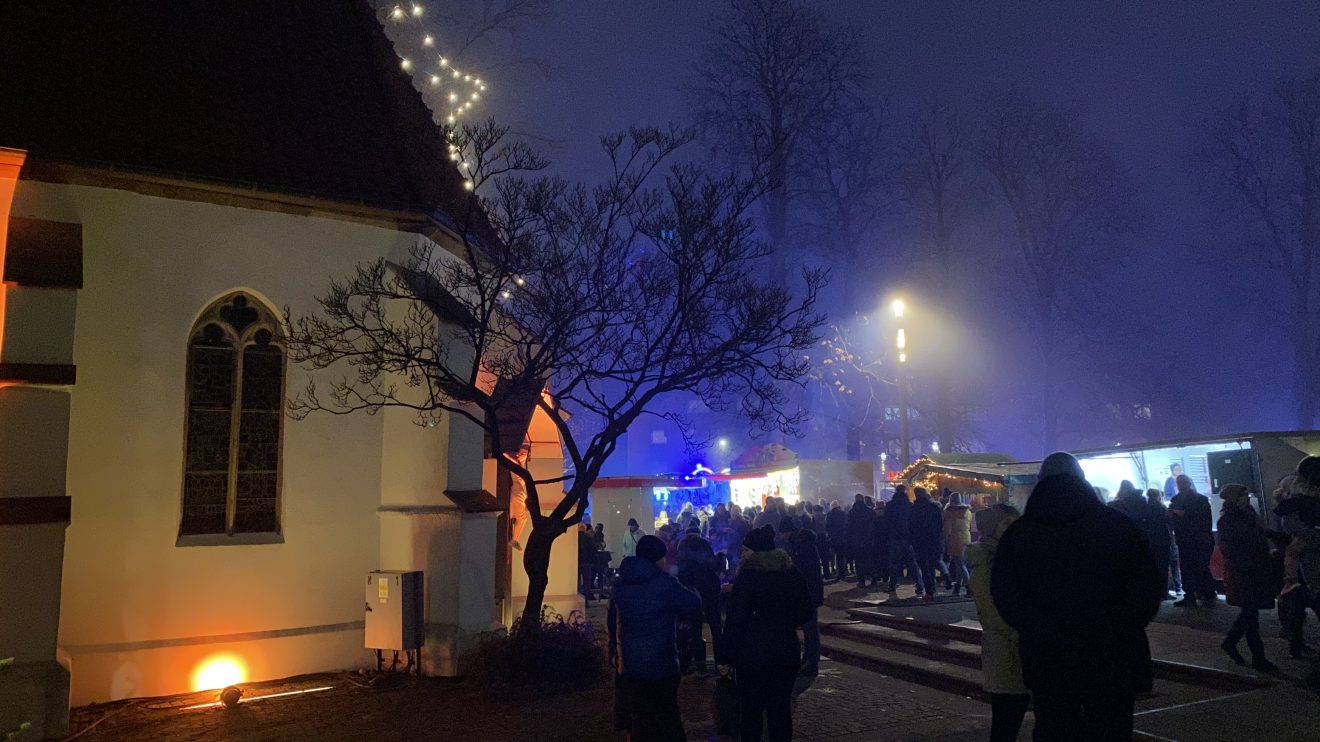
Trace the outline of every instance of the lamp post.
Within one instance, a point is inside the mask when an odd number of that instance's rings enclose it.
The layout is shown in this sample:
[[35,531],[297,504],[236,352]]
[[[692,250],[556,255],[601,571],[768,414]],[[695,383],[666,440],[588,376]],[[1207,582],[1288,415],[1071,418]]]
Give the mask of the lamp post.
[[[901,326],[897,329],[896,338],[896,346],[898,351],[900,400],[900,426],[901,464],[904,469],[910,464],[909,397],[909,392],[906,365],[907,359],[905,330]],[[896,319],[901,320],[905,313],[905,303],[900,299],[895,299],[892,303],[891,307]]]

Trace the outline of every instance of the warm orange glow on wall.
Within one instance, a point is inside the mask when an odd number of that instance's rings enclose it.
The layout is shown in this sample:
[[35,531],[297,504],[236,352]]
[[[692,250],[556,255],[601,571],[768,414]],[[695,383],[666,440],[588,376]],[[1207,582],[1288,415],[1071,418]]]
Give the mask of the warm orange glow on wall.
[[11,204],[21,168],[25,160],[26,151],[0,147],[0,354],[3,350],[3,343],[5,308],[5,299],[4,270],[7,235]]
[[198,666],[194,673],[192,681],[193,691],[215,690],[247,681],[247,668],[242,659],[232,654],[217,654],[209,657]]

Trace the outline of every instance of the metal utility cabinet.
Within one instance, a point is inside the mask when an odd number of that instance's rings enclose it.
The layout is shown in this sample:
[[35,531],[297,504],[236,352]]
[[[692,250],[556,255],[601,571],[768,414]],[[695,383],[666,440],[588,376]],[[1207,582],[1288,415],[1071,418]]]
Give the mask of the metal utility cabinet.
[[367,573],[365,591],[365,648],[378,650],[413,650],[421,648],[424,643],[423,572],[378,570]]

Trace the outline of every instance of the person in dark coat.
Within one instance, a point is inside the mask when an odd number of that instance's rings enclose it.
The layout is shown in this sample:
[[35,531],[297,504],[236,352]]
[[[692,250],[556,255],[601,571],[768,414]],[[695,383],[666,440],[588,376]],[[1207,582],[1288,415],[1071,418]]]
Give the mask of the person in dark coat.
[[814,607],[807,581],[795,567],[788,553],[774,547],[774,532],[767,527],[750,532],[744,542],[745,553],[731,592],[724,637],[726,651],[735,669],[740,697],[741,742],[758,742],[766,728],[771,742],[792,740],[791,696],[801,661],[797,630],[813,618]]
[[874,585],[878,578],[873,569],[871,562],[871,551],[874,533],[874,510],[866,505],[863,494],[857,494],[853,505],[848,512],[846,520],[846,535],[850,558],[854,560],[859,587],[864,587],[869,575]]
[[1167,508],[1163,505],[1161,489],[1151,488],[1146,491],[1147,512],[1145,530],[1154,560],[1159,570],[1166,578],[1166,591],[1164,599],[1168,600],[1177,597],[1168,589],[1172,586],[1170,582],[1170,573],[1172,550],[1172,533],[1168,524]]
[[684,742],[685,736],[677,699],[677,692],[681,675],[676,643],[679,620],[699,619],[702,599],[663,570],[667,548],[663,540],[648,534],[638,540],[637,555],[623,559],[610,598],[607,621],[610,662],[618,672],[618,691],[624,697],[620,705],[627,713],[626,725],[634,742]]
[[847,576],[850,558],[848,552],[846,522],[846,513],[836,500],[831,503],[831,507],[826,517],[826,534],[835,555],[835,575],[837,579],[842,580]]
[[1219,496],[1224,502],[1218,525],[1219,546],[1224,560],[1224,575],[1226,602],[1242,609],[1221,645],[1225,652],[1239,665],[1248,664],[1237,649],[1238,642],[1245,636],[1252,659],[1250,666],[1265,673],[1277,674],[1278,668],[1265,657],[1259,626],[1259,611],[1274,609],[1276,596],[1282,585],[1282,561],[1272,558],[1269,542],[1250,501],[1249,490],[1243,485],[1229,484],[1222,487]]
[[909,539],[917,560],[920,576],[916,578],[918,594],[922,591],[924,577],[925,602],[934,601],[936,582],[936,565],[940,564],[943,551],[943,512],[939,504],[931,499],[929,492],[924,487],[915,487],[914,492],[916,500],[911,506],[909,521]]
[[1005,622],[1018,632],[1024,682],[1033,694],[1036,722],[1035,741],[1074,740],[1083,729],[1092,735],[1086,739],[1126,740],[1131,738],[1135,694],[1152,689],[1152,663],[1145,628],[1157,612],[1164,585],[1141,531],[1127,518],[1100,503],[1076,459],[1062,451],[1046,458],[1023,515],[1004,532],[994,555],[991,582],[992,601]]
[[595,585],[595,578],[598,559],[598,547],[590,529],[586,524],[579,524],[578,535],[578,571],[579,593],[584,596],[584,603],[589,605]]
[[824,602],[822,566],[815,533],[807,528],[799,528],[793,519],[785,517],[781,522],[779,531],[787,536],[786,549],[793,561],[794,567],[806,579],[812,602],[812,617],[803,627],[803,659],[799,674],[811,676],[818,674],[820,658],[820,636],[817,612]]
[[877,581],[887,580],[889,573],[889,525],[885,515],[887,507],[883,501],[876,506],[873,533],[872,556],[872,565],[877,576]]
[[[701,599],[704,623],[709,625],[711,638],[715,645],[715,660],[718,664],[722,658],[718,642],[721,635],[719,562],[709,541],[701,537],[699,527],[690,527],[678,545],[677,578],[681,584],[697,592]],[[702,621],[695,621],[687,643],[688,656],[681,658],[682,670],[686,670],[689,657],[700,671],[705,668],[706,660],[705,642],[702,638]]]
[[1168,510],[1174,535],[1178,545],[1186,594],[1184,599],[1173,604],[1179,607],[1196,607],[1199,599],[1209,605],[1216,605],[1218,600],[1210,567],[1214,546],[1212,511],[1208,498],[1196,491],[1194,483],[1186,474],[1180,474],[1176,480],[1179,492],[1168,504]]
[[889,577],[888,592],[895,593],[904,568],[906,567],[916,583],[917,594],[924,592],[922,571],[918,566],[917,561],[910,538],[910,518],[912,510],[912,504],[908,497],[907,488],[903,485],[896,485],[893,496],[886,506],[885,513],[889,538]]

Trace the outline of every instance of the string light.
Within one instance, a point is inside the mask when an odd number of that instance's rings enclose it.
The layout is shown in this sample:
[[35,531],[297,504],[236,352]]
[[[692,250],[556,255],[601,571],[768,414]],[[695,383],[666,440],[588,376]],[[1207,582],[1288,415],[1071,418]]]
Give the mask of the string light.
[[[448,124],[456,123],[457,118],[472,108],[471,102],[480,100],[478,93],[486,91],[486,85],[480,78],[453,66],[449,58],[442,54],[434,55],[425,54],[420,56],[401,56],[400,65],[403,70],[410,73],[421,72],[424,81],[429,82],[429,89],[444,95],[450,105],[442,118]],[[381,17],[383,23],[387,20],[399,24],[411,22],[416,29],[421,49],[434,49],[438,43],[436,37],[421,25],[425,7],[417,2],[390,6]],[[444,68],[450,71],[449,79],[456,81],[453,86],[446,86],[440,73]],[[413,60],[433,59],[438,61],[438,68],[433,70],[424,69],[426,62]],[[453,89],[463,84],[469,85],[467,90]],[[436,107],[437,120],[442,114]]]

